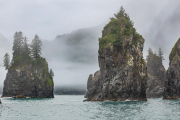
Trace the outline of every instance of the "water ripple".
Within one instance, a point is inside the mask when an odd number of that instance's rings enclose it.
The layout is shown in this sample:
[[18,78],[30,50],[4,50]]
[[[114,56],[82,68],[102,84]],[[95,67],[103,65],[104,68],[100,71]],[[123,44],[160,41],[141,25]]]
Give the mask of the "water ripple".
[[119,102],[113,102],[109,101],[101,102],[83,102],[83,96],[55,96],[55,99],[29,99],[31,98],[23,99],[3,98],[0,107],[0,120],[56,120],[148,120],[180,120],[180,100],[162,100],[162,98],[154,99],[150,99],[146,102],[131,101]]

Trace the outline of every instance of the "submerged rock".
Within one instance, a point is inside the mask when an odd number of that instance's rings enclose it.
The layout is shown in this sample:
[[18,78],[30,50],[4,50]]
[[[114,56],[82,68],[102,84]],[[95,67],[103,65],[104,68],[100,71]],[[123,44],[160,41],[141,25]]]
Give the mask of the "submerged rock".
[[3,94],[2,97],[8,97],[21,98],[31,97],[32,98],[52,98],[54,97],[53,93],[54,85],[52,77],[49,73],[48,64],[45,59],[46,58],[40,58],[37,60],[32,61],[34,62],[28,62],[25,64],[15,65],[15,64],[11,66],[8,70],[5,81],[4,82]]
[[180,98],[180,78],[179,80],[180,76],[180,40],[179,38],[172,50],[169,56],[169,67],[166,73],[165,89],[164,92],[163,99],[175,99]]
[[102,101],[106,100],[119,101],[128,99],[131,100],[135,100],[146,101],[147,72],[147,66],[142,53],[144,44],[144,40],[142,36],[137,33],[128,15],[124,13],[124,9],[122,7],[119,13],[115,15],[117,18],[111,18],[111,20],[104,28],[102,34],[102,38],[99,39],[99,55],[98,57],[100,70],[95,73],[94,76],[92,75],[89,76],[87,86],[87,92],[85,96],[86,100],[84,101]]
[[165,76],[166,72],[166,71],[164,67],[162,62],[163,58],[162,58],[159,56],[158,56],[151,51],[151,49],[149,49],[149,55],[147,57],[147,71],[148,75],[147,80],[147,87],[146,94],[148,98],[155,98],[162,97],[164,92],[164,86],[166,75]]

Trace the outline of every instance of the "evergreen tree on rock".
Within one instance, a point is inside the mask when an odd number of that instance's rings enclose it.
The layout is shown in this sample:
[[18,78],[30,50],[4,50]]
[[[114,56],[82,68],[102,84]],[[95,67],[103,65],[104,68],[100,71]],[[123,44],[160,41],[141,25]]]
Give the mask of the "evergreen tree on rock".
[[123,40],[122,36],[120,32],[120,29],[118,29],[116,36],[116,41],[115,39],[114,45],[118,47],[122,47],[123,45]]
[[10,57],[8,53],[6,53],[4,57],[4,61],[3,59],[4,63],[5,70],[7,70],[10,66]]
[[50,69],[50,74],[53,78],[54,77],[54,73],[52,69]]
[[120,11],[116,14],[113,15],[118,19],[122,17],[124,17],[125,13],[125,8],[124,10],[123,6],[121,6]]
[[25,57],[29,57],[30,55],[30,50],[29,46],[27,42],[27,37],[25,35],[23,42],[23,52]]
[[14,35],[13,49],[13,57],[19,56],[18,55],[18,34],[17,31]]
[[148,51],[148,55],[146,57],[147,62],[148,62],[153,54],[153,52],[151,48],[149,48]]
[[16,57],[22,53],[23,49],[23,35],[21,31],[20,32],[16,32],[14,35],[13,49],[13,57]]
[[163,54],[163,50],[162,52],[161,48],[159,48],[158,55],[162,60],[165,60]]
[[41,57],[41,49],[42,43],[38,36],[39,35],[35,35],[34,39],[32,40],[31,47],[31,53],[32,57],[36,59],[36,60]]

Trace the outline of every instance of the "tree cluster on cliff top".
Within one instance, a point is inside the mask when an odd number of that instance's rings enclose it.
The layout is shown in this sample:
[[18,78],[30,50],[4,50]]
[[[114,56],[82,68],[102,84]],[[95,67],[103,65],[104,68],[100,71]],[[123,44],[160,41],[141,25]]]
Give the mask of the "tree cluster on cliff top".
[[147,65],[149,67],[153,67],[151,68],[158,67],[156,66],[162,64],[162,60],[164,60],[163,53],[163,52],[160,47],[157,55],[156,50],[154,53],[151,48],[149,48],[148,53],[147,57],[146,55]]
[[[19,66],[21,66],[25,64],[31,64],[35,66],[44,66],[48,67],[45,65],[46,61],[44,57],[43,59],[41,56],[41,49],[42,43],[38,35],[35,35],[34,39],[33,39],[31,44],[32,45],[28,44],[27,36],[23,37],[23,33],[20,31],[21,32],[16,32],[14,35],[14,39],[13,46],[12,51],[13,49],[13,56],[11,62],[10,61],[10,57],[8,53],[5,54],[4,59],[4,66],[6,70],[9,69],[15,68]],[[53,73],[52,69],[49,71],[47,70],[52,77],[54,76],[54,71]]]
[[129,15],[127,13],[126,14],[124,9],[121,5],[120,11],[116,14],[114,14],[115,18],[110,18],[110,22],[105,26],[102,32],[103,36],[103,37],[99,39],[99,46],[102,47],[106,47],[110,44],[108,43],[113,43],[114,46],[120,47],[124,46],[123,42],[123,38],[132,35],[133,37],[133,41],[131,42],[135,45],[137,45],[137,44],[142,37],[142,36],[137,33],[135,27],[134,29],[134,24],[130,19]]
[[41,58],[41,47],[42,43],[38,36],[39,35],[35,35],[34,40],[33,38],[32,42],[30,46],[27,41],[27,37],[25,36],[24,38],[22,32],[20,31],[21,32],[16,32],[14,35],[13,50],[13,62],[15,62],[14,59],[15,59],[19,56],[23,56],[24,58],[28,58],[28,60],[30,56],[31,57],[37,60],[39,58]]

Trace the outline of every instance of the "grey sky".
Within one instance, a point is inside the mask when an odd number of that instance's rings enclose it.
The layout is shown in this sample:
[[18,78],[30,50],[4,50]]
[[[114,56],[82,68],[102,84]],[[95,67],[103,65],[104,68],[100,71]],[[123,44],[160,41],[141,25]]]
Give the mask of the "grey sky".
[[[8,40],[13,41],[13,36],[16,31],[22,31],[25,36],[32,40],[35,34],[39,35],[41,39],[54,40],[57,35],[73,32],[71,31],[82,28],[87,28],[107,23],[110,17],[113,17],[114,13],[117,13],[120,7],[123,6],[133,22],[137,31],[145,37],[146,41],[145,45],[144,56],[146,56],[146,52],[149,47],[152,47],[151,40],[147,33],[153,31],[149,31],[154,21],[162,11],[164,9],[170,4],[171,4],[170,10],[174,9],[174,6],[178,0],[0,0],[0,33],[5,36]],[[55,75],[55,83],[71,84],[73,80],[76,83],[86,84],[87,79],[88,75],[94,73],[99,68],[96,62],[94,66],[88,65],[76,64],[60,61],[50,61],[50,67],[54,69]],[[4,68],[0,68],[0,74],[2,78],[0,78],[0,84],[2,84],[5,77],[6,71],[3,71]],[[74,71],[73,70],[69,70],[66,68],[79,68]],[[4,55],[4,51],[1,51],[0,54]],[[170,14],[168,12],[165,16]],[[159,27],[157,25],[157,30]],[[90,69],[83,69],[88,68]]]
[[[10,40],[12,40],[14,32],[22,30],[24,34],[31,40],[33,38],[34,34],[38,34],[41,38],[49,40],[53,40],[57,35],[71,32],[72,31],[81,28],[96,26],[105,22],[115,13],[119,10],[120,6],[123,5],[126,9],[126,10],[130,15],[137,26],[141,25],[142,27],[143,22],[139,23],[135,21],[138,20],[143,21],[139,19],[147,19],[151,20],[165,4],[167,4],[167,0],[152,0],[0,0],[0,17],[1,15],[0,24],[0,33],[2,34]],[[133,14],[137,12],[139,14]]]

